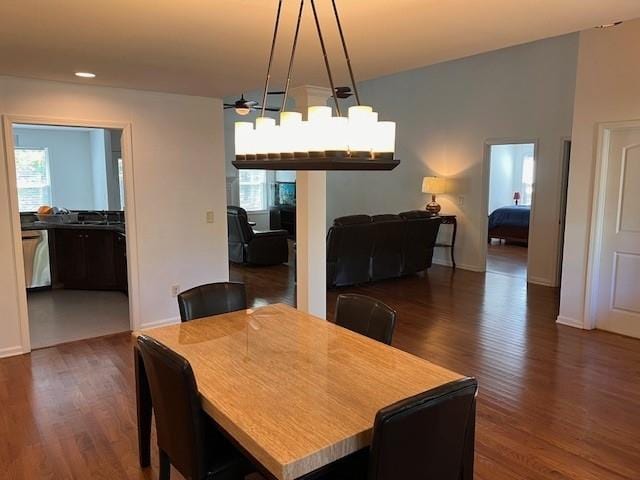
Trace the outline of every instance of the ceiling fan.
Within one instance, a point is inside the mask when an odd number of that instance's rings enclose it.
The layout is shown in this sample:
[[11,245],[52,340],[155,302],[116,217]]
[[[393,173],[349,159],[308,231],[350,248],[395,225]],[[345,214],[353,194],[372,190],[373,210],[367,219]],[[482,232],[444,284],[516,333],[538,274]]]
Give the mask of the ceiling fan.
[[[251,111],[260,110],[263,108],[256,101],[246,100],[242,94],[240,99],[231,104],[224,103],[224,109],[234,108],[237,114],[243,116],[249,114]],[[270,107],[266,107],[265,111],[278,112],[281,110],[278,108]]]

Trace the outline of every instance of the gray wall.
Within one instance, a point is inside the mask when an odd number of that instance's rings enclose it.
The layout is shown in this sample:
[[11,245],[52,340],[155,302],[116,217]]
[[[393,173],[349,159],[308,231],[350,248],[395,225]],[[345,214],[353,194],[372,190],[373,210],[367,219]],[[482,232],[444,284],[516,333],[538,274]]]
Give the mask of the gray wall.
[[[380,119],[397,121],[397,156],[403,163],[392,172],[329,172],[327,182],[327,223],[342,215],[362,213],[395,213],[406,210],[423,208],[429,199],[421,191],[422,176],[435,175],[447,177],[449,193],[438,197],[444,213],[457,214],[459,223],[456,258],[461,266],[475,270],[483,270],[486,216],[487,212],[483,174],[484,143],[489,139],[538,139],[539,145],[533,226],[533,240],[530,246],[530,280],[551,285],[556,283],[562,146],[562,138],[571,136],[578,42],[578,34],[573,34],[514,47],[363,82],[360,87],[363,103],[372,105],[380,114]],[[436,254],[436,261],[447,262],[447,256],[441,251]]]

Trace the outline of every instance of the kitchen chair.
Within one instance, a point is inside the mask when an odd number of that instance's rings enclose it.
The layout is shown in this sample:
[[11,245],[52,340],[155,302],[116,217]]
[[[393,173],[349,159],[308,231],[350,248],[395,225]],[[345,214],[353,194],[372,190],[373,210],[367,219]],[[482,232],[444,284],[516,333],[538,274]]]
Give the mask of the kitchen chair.
[[137,342],[142,358],[149,383],[155,418],[160,461],[160,480],[170,480],[170,466],[172,465],[186,478],[194,480],[239,480],[252,470],[249,463],[221,434],[214,423],[201,408],[201,402],[192,368],[187,360],[150,337],[144,335],[137,338]]
[[246,309],[247,305],[245,285],[243,283],[229,282],[219,282],[202,285],[192,288],[183,292],[178,295],[178,301],[181,319],[182,322],[204,317]]
[[320,471],[306,475],[301,480],[396,480],[401,479],[424,480],[473,480],[475,428],[475,413],[477,382],[474,378],[465,378],[402,400],[382,409],[377,413],[374,423],[372,442],[370,448],[356,453]]
[[391,344],[397,313],[384,303],[371,297],[357,294],[340,294],[337,299],[335,315],[335,323],[340,326],[387,344]]

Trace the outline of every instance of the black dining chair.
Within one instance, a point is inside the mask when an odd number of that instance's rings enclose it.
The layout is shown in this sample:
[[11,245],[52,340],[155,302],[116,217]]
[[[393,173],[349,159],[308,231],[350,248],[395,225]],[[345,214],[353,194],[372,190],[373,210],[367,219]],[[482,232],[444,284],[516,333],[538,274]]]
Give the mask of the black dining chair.
[[380,410],[375,417],[371,446],[319,471],[306,475],[303,480],[396,480],[400,479],[423,480],[473,480],[475,429],[475,417],[477,382],[474,378],[464,378],[402,400]]
[[236,282],[220,282],[202,285],[192,288],[183,292],[178,295],[178,299],[181,321],[184,322],[199,318],[246,309],[247,304],[245,284]]
[[392,340],[397,315],[396,311],[377,299],[363,295],[355,294],[340,294],[337,299],[335,314],[335,323],[338,325],[371,338],[390,345]]
[[193,480],[240,480],[252,470],[249,463],[221,434],[214,423],[202,409],[200,398],[192,369],[188,361],[152,338],[143,335],[137,338],[137,342],[148,378],[155,418],[160,461],[160,480],[170,480],[170,466],[172,465],[186,478]]

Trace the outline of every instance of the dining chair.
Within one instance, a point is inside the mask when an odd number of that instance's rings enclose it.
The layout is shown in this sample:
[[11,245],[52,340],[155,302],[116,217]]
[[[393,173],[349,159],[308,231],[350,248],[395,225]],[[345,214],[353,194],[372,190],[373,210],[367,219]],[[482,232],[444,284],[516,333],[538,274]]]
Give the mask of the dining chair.
[[474,378],[464,378],[397,402],[378,411],[374,423],[371,447],[351,455],[319,471],[304,476],[302,480],[394,480],[401,479],[424,480],[473,480],[475,428],[475,414],[477,382]]
[[335,323],[338,325],[389,345],[391,344],[393,334],[397,315],[396,311],[377,299],[363,295],[355,294],[340,294],[337,299],[335,315]]
[[202,285],[192,288],[183,292],[178,295],[178,299],[181,321],[184,322],[199,318],[246,309],[247,305],[245,284],[236,282],[220,282]]
[[137,342],[148,378],[155,416],[157,439],[160,461],[160,480],[170,480],[170,466],[172,465],[186,478],[194,480],[240,480],[251,471],[249,462],[224,438],[208,415],[201,409],[201,402],[193,372],[189,362],[181,356],[150,337],[144,335],[137,338]]

